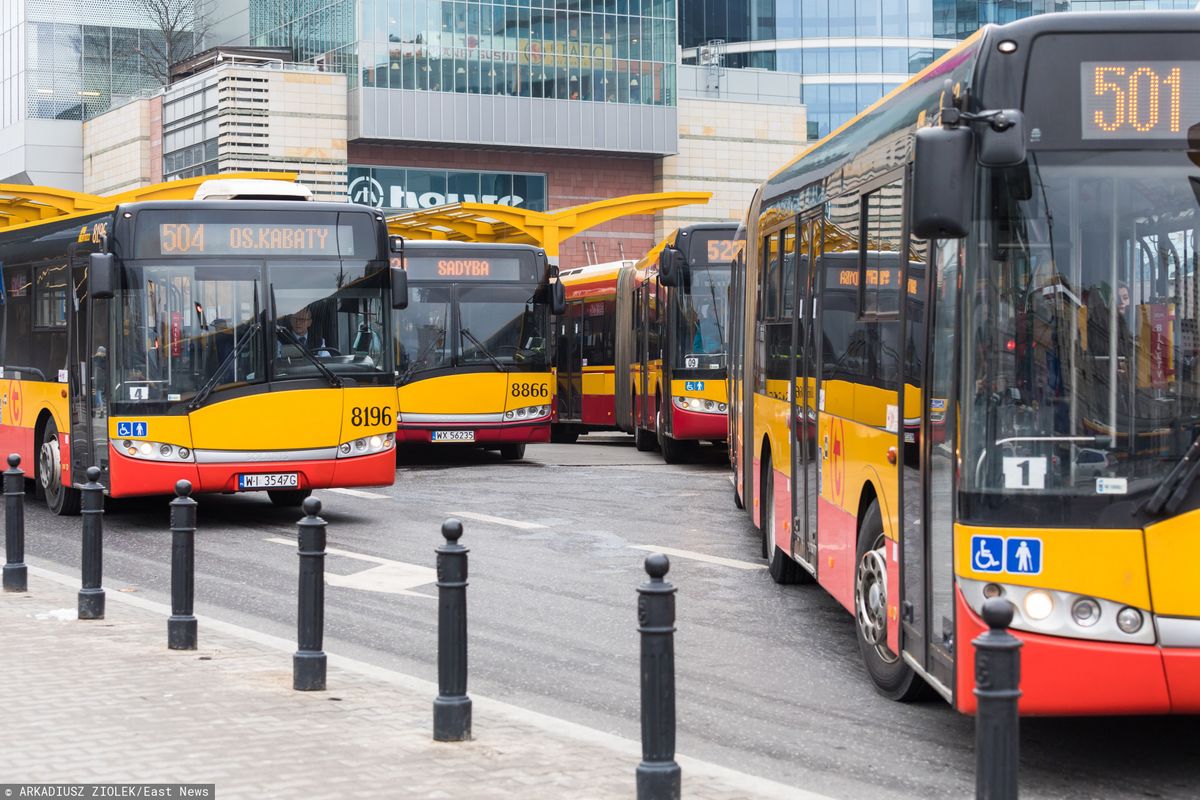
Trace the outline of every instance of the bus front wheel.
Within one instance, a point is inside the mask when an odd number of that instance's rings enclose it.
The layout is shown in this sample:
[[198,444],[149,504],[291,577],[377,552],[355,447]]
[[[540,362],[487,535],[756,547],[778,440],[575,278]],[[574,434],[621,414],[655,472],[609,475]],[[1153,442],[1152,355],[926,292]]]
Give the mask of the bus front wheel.
[[62,462],[57,427],[52,419],[47,422],[39,452],[38,465],[38,480],[44,494],[47,505],[54,514],[64,516],[71,516],[79,514],[81,505],[81,494],[79,490],[63,485],[61,466]]
[[887,624],[888,591],[885,540],[882,517],[878,501],[872,501],[860,525],[857,546],[857,566],[855,582],[855,611],[857,636],[864,663],[877,691],[890,699],[901,701],[921,699],[929,694],[925,683],[887,644]]
[[502,460],[520,460],[524,458],[526,446],[524,443],[509,443],[507,444],[502,444],[499,449]]
[[311,490],[268,490],[268,495],[273,505],[277,507],[287,508],[300,506],[306,498],[311,495]]

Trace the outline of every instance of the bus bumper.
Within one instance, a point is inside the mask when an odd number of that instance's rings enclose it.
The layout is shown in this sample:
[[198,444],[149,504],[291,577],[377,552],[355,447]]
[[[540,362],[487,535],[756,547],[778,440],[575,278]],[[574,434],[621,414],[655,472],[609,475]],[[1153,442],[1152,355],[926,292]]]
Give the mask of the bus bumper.
[[710,413],[689,411],[674,407],[672,411],[672,437],[678,440],[705,440],[724,441],[728,433],[728,417],[726,413]]
[[[440,444],[490,445],[532,443],[544,443],[550,441],[550,418],[545,418],[534,423],[488,424],[462,425],[461,423],[440,425],[436,423],[423,423],[419,425],[402,425],[397,428],[396,443],[421,444]],[[471,441],[457,441],[433,442],[432,437],[434,431],[472,431],[475,438]]]
[[[1052,636],[1013,630],[1013,634],[1022,640],[1019,712],[1024,715],[1094,715],[1200,713],[1200,648],[1181,648],[1099,642]],[[956,699],[957,710],[967,713],[975,712],[973,640],[987,629],[956,588],[958,653]]]
[[181,479],[190,480],[196,493],[238,492],[238,474],[271,473],[298,473],[298,489],[364,486],[384,486],[393,484],[395,475],[395,454],[393,448],[374,454],[350,458],[303,461],[276,461],[245,463],[228,462],[224,463],[164,462],[131,458],[119,452],[110,445],[110,465],[111,497],[128,497],[174,493],[175,483]]

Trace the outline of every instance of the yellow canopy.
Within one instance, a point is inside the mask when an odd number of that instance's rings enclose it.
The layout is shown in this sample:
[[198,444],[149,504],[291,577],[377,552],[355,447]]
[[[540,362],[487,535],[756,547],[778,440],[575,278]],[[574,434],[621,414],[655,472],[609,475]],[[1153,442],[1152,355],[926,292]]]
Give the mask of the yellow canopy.
[[295,181],[296,173],[274,172],[252,172],[201,176],[161,183],[112,195],[101,196],[50,187],[18,184],[0,184],[0,231],[54,220],[100,212],[113,208],[118,204],[143,201],[191,199],[200,184],[209,179],[250,179]]
[[394,234],[416,239],[532,244],[543,248],[549,257],[557,257],[562,241],[604,223],[624,216],[654,213],[663,209],[707,202],[712,196],[710,192],[680,192],[673,192],[632,195],[602,200],[549,212],[542,212],[516,207],[467,202],[446,205],[399,214],[388,218],[389,231]]

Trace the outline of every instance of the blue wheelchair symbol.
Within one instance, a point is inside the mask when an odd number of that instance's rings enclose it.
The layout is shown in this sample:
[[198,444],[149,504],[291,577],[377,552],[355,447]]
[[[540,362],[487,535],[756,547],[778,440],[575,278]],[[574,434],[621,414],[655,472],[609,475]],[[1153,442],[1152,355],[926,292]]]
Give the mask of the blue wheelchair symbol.
[[1004,565],[1003,559],[1005,551],[1005,544],[1002,537],[986,536],[973,536],[971,540],[971,564],[974,570],[981,572],[1002,572]]
[[1014,574],[1035,575],[1041,573],[1042,561],[1042,540],[1034,538],[1010,538],[1005,541],[1007,571]]
[[703,391],[705,386],[705,381],[687,381],[685,384],[685,391]]
[[136,438],[143,438],[147,436],[148,432],[148,424],[144,421],[117,422],[117,433],[119,437]]

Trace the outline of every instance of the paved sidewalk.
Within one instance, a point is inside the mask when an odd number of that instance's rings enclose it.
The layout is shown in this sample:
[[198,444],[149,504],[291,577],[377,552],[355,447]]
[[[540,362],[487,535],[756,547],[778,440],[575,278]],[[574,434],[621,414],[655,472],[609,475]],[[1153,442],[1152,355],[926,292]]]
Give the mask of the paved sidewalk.
[[[167,651],[164,607],[109,590],[106,621],[75,620],[76,595],[69,578],[31,566],[29,594],[0,594],[0,782],[215,782],[218,798],[595,798],[632,798],[639,744],[487,699],[475,698],[474,741],[443,745],[431,741],[431,703],[437,689],[425,681],[346,659],[330,658],[327,692],[302,693],[291,690],[291,643],[201,617],[198,652]],[[770,797],[814,798],[818,796],[691,759],[682,759],[684,797],[711,800]]]

